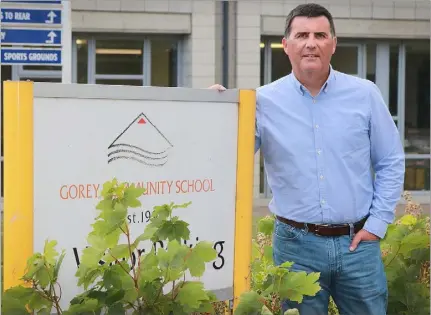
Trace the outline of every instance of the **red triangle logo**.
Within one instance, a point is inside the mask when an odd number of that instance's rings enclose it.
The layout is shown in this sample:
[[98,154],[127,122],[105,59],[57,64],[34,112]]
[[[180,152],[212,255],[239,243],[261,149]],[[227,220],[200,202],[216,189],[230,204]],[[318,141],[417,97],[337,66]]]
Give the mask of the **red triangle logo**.
[[138,124],[144,124],[147,122],[143,119],[145,118],[141,118],[138,122]]

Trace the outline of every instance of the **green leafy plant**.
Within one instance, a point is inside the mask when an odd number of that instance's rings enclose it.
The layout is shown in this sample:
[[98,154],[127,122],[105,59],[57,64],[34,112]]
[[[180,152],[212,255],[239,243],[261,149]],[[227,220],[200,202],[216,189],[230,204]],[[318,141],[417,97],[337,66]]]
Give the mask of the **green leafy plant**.
[[61,289],[57,283],[58,275],[61,264],[65,254],[63,251],[60,256],[55,249],[56,241],[46,241],[43,253],[37,253],[30,257],[27,262],[27,269],[22,279],[25,283],[25,286],[16,286],[6,291],[2,297],[2,314],[14,314],[18,315],[25,314],[33,314],[36,312],[41,315],[47,315],[51,314],[51,309],[55,308],[58,312],[62,312],[59,304],[61,293]]
[[[257,239],[253,239],[252,248],[251,275],[251,286],[252,290],[241,295],[235,315],[250,315],[254,314],[269,315],[278,315],[282,314],[280,301],[286,299],[301,303],[304,296],[314,296],[321,290],[318,280],[321,273],[308,273],[301,271],[291,271],[292,262],[286,262],[280,266],[275,266],[272,256],[272,244],[271,240],[274,224],[274,216],[268,216],[258,221],[258,230]],[[292,314],[299,314],[298,309],[292,309],[285,312],[283,315]]]
[[[82,259],[76,274],[78,284],[84,288],[84,292],[72,299],[68,310],[62,310],[59,304],[61,297],[61,286],[57,283],[59,270],[65,253],[60,254],[55,250],[56,241],[46,241],[43,253],[37,253],[28,259],[26,272],[22,279],[25,284],[8,289],[3,295],[2,310],[3,314],[49,314],[53,308],[57,314],[69,315],[74,314],[131,314],[144,314],[148,315],[171,314],[179,315],[183,314],[202,313],[209,314],[214,313],[213,303],[217,300],[213,293],[204,289],[203,283],[186,279],[186,274],[196,277],[202,276],[205,270],[205,264],[217,258],[212,242],[200,241],[192,248],[180,242],[189,239],[190,232],[188,223],[173,214],[174,210],[188,207],[190,203],[179,205],[171,203],[155,207],[144,233],[133,240],[127,222],[128,209],[142,206],[139,199],[146,190],[124,183],[120,183],[115,179],[103,184],[102,199],[97,206],[99,213],[87,238],[89,246],[83,250]],[[143,241],[157,242],[162,241],[167,243],[167,248],[162,248],[143,254],[137,247]],[[119,243],[122,236],[124,243]]]
[[[420,205],[413,200],[410,193],[405,192],[403,196],[406,202],[404,213],[395,223],[389,225],[385,237],[381,242],[381,252],[386,274],[388,285],[388,308],[387,313],[393,315],[424,315],[430,313],[429,300],[430,296],[430,215],[423,215],[423,211]],[[331,301],[329,311],[329,315],[339,315],[336,305]]]
[[[142,206],[139,200],[145,190],[113,179],[103,185],[102,200],[97,204],[98,215],[87,238],[89,246],[83,250],[80,265],[76,273],[79,285],[83,287],[84,292],[73,298],[67,311],[60,308],[62,289],[57,279],[65,253],[56,251],[57,241],[47,239],[42,253],[36,253],[28,259],[23,278],[23,284],[6,290],[2,297],[2,313],[17,315],[33,314],[46,315],[54,311],[58,314],[117,314],[174,315],[223,314],[227,305],[219,300],[198,281],[186,280],[186,274],[199,278],[205,271],[205,264],[216,258],[216,253],[211,242],[201,241],[192,248],[182,244],[181,240],[188,240],[190,235],[189,225],[173,213],[178,209],[188,207],[190,203],[179,205],[173,203],[155,207],[148,224],[142,234],[133,239],[127,221],[128,209]],[[429,314],[429,264],[430,244],[429,240],[430,216],[422,216],[420,207],[405,195],[408,202],[405,210],[406,214],[388,228],[387,234],[381,245],[389,286],[389,315]],[[272,259],[272,236],[275,217],[269,216],[259,220],[257,238],[253,240],[253,248],[250,277],[252,288],[241,295],[235,315],[277,315],[281,314],[280,301],[285,298],[301,303],[304,296],[315,296],[320,289],[318,282],[319,274],[291,271],[292,263],[288,262],[280,266],[275,266]],[[169,246],[145,254],[139,248],[140,242],[163,242]],[[332,301],[329,314],[338,314],[336,306]],[[283,314],[299,314],[295,308]]]
[[405,209],[405,214],[393,224],[389,225],[386,237],[382,240],[381,245],[382,255],[387,277],[389,294],[388,305],[388,314],[401,315],[410,314],[420,315],[430,314],[430,307],[429,303],[430,295],[429,277],[430,259],[430,215],[424,216],[420,205],[413,201],[410,194],[406,193],[404,196],[407,202]]
[[[395,315],[404,315],[429,314],[430,310],[429,302],[430,296],[430,215],[423,215],[423,210],[419,204],[413,200],[409,192],[404,192],[404,198],[407,202],[402,216],[395,222],[389,225],[385,238],[381,242],[381,251],[388,283],[389,296],[388,303],[388,314]],[[278,275],[282,280],[280,288],[283,284],[287,287],[291,286],[292,281],[285,275],[293,272],[286,270],[281,271],[285,277],[280,277],[275,269],[272,259],[272,237],[274,222],[274,216],[268,216],[259,220],[257,237],[253,242],[253,254],[251,280],[252,291],[243,294],[238,310],[240,314],[281,314],[280,305],[280,300],[285,298],[295,300],[295,296],[289,295],[283,295],[284,291],[276,290],[280,287],[269,287],[274,281]],[[306,276],[302,272],[302,283],[296,300],[301,303],[303,294],[313,296],[319,291],[316,286],[308,292],[308,288],[318,285],[313,280],[318,278],[317,274],[310,274]],[[339,315],[338,308],[331,297],[328,315]],[[290,268],[291,262],[277,268]],[[295,310],[288,310],[295,314]]]

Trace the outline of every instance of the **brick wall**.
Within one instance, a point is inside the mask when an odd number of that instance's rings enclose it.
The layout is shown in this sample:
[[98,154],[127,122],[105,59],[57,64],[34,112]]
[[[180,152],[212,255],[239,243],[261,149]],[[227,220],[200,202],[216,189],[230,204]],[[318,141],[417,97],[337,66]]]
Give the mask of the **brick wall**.
[[216,6],[214,1],[193,1],[192,6],[193,12],[191,18],[192,31],[185,41],[185,49],[184,51],[185,63],[184,67],[185,71],[185,85],[189,87],[199,88],[208,87],[216,82],[215,72],[216,64],[216,45],[215,41],[216,37]]
[[[329,9],[335,18],[363,18],[386,19],[399,19],[426,20],[430,20],[430,2],[426,0],[403,0],[399,1],[385,0],[363,0],[359,1],[337,0],[320,0],[316,2],[324,6]],[[270,0],[261,0],[260,2],[256,2],[255,6],[261,6],[260,11],[262,15],[278,16],[282,15],[286,15],[297,5],[312,1]]]
[[147,12],[162,12],[185,13],[192,13],[192,0],[72,0],[72,10],[81,10],[102,11]]
[[[260,34],[260,13],[261,7],[259,1],[238,1],[236,11],[236,70],[236,87],[244,89],[256,89],[260,84]],[[254,176],[253,191],[255,199],[259,196],[260,162],[260,153],[255,154],[254,171]]]
[[237,6],[236,48],[237,52],[236,65],[236,87],[239,88],[254,89],[260,85],[260,12],[260,2],[256,1],[238,1]]

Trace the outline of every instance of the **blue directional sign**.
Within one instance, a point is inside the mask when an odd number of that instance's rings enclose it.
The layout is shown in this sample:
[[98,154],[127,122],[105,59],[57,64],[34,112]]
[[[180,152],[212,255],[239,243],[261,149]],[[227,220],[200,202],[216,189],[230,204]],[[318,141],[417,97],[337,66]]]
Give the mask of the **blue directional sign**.
[[32,49],[10,48],[1,48],[1,64],[6,65],[22,64],[33,65],[61,65],[62,59],[61,49]]
[[24,24],[39,24],[56,25],[61,24],[61,10],[54,10],[32,9],[21,9],[15,8],[13,9],[5,8],[0,10],[1,23],[6,25],[7,24],[13,24],[17,23]]
[[12,45],[16,44],[54,46],[61,45],[61,30],[29,29],[8,29],[2,28],[0,32],[1,36],[1,44]]
[[[71,43],[62,43],[63,32],[67,32],[70,37],[71,31],[71,22],[69,19],[71,7],[70,0],[0,0],[1,4],[0,11],[0,58],[1,64],[10,65],[49,65],[62,66],[62,74],[66,81],[70,81],[71,73],[70,57],[71,51]],[[69,13],[64,15],[64,10]]]

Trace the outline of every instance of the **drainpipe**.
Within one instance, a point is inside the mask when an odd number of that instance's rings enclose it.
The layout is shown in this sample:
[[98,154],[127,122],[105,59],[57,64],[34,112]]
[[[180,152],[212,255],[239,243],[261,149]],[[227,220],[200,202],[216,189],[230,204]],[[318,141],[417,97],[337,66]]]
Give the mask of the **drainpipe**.
[[222,58],[222,85],[227,88],[229,87],[229,83],[228,81],[229,75],[228,71],[229,67],[229,48],[228,44],[229,40],[229,18],[228,20],[229,12],[229,2],[228,0],[224,0],[223,2],[222,0],[222,15],[223,19],[222,34],[222,47],[223,51]]

